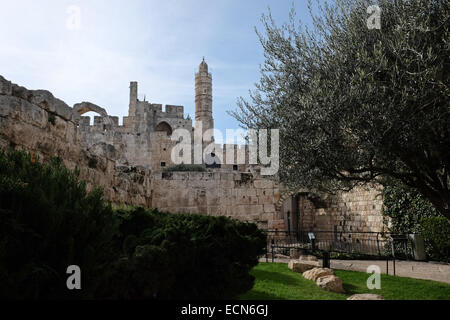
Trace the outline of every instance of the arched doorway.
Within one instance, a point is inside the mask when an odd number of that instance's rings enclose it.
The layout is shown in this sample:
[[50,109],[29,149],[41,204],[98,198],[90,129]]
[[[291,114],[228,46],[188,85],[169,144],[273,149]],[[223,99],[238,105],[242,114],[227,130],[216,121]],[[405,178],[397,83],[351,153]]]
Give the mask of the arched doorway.
[[167,122],[163,121],[157,125],[155,130],[159,132],[166,132],[169,137],[172,133],[172,129],[170,125]]

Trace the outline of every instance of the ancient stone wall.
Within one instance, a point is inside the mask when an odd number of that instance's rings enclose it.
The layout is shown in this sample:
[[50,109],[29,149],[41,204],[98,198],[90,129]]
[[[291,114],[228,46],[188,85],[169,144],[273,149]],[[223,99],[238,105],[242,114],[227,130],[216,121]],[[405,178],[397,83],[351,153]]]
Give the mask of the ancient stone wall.
[[86,148],[80,138],[76,115],[71,107],[67,106],[64,102],[54,97],[50,92],[43,90],[28,90],[10,82],[0,76],[0,147],[7,148],[26,149],[45,161],[51,157],[60,157],[68,168],[74,169],[76,166],[80,171],[80,177],[87,181],[88,190],[94,185],[104,188],[106,198],[117,204],[142,205],[148,206],[151,202],[151,194],[150,190],[151,180],[150,171],[136,166],[117,166],[116,161],[118,153],[114,146],[101,141],[90,148]]
[[274,228],[273,223],[280,219],[274,204],[280,199],[280,188],[276,182],[250,173],[228,172],[164,172],[156,175],[152,183],[152,206],[163,211],[186,213],[199,213],[216,216],[226,216],[241,220],[256,222],[261,228]]
[[[133,115],[124,119],[124,125],[118,126],[118,118],[107,115],[106,110],[86,102],[70,107],[46,90],[29,90],[14,84],[0,76],[0,147],[24,148],[45,159],[54,156],[60,157],[68,168],[79,168],[82,179],[86,180],[89,188],[96,184],[104,189],[106,198],[116,204],[127,205],[140,205],[174,213],[185,212],[227,216],[241,220],[257,222],[261,228],[284,230],[333,230],[358,232],[381,231],[383,226],[381,211],[382,200],[376,187],[362,188],[333,196],[327,195],[315,200],[301,192],[284,197],[288,192],[274,180],[260,175],[257,166],[224,164],[226,146],[217,146],[224,151],[221,168],[210,169],[206,172],[165,172],[160,170],[171,165],[171,150],[177,142],[172,141],[167,131],[154,131],[149,123],[155,123],[146,114],[144,108],[157,106],[135,101]],[[183,119],[181,106],[165,106],[168,113],[164,115],[171,126],[192,129],[190,119]],[[99,110],[103,117],[96,117],[92,127],[86,117],[79,116],[87,110]],[[248,150],[243,146],[244,155],[248,160]],[[237,152],[233,158],[237,161]],[[239,149],[234,145],[234,152]],[[142,128],[138,130],[136,123]]]
[[383,218],[381,213],[383,201],[381,195],[380,186],[371,186],[369,187],[361,187],[348,192],[342,192],[332,196],[328,196],[322,200],[320,204],[315,204],[305,196],[298,196],[298,205],[299,213],[298,226],[299,230],[311,231],[320,230],[334,230],[335,225],[337,231],[350,232],[378,232],[383,230]]

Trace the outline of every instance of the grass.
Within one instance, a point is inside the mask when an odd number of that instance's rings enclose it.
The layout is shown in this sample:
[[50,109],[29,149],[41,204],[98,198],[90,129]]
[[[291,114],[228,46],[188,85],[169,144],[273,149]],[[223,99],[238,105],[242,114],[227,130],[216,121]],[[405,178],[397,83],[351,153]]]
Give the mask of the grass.
[[361,272],[339,270],[335,270],[335,274],[342,279],[346,294],[329,292],[317,286],[313,281],[303,278],[301,274],[291,271],[285,263],[260,263],[250,272],[255,278],[255,285],[252,289],[238,298],[246,300],[344,300],[352,294],[361,293],[372,293],[381,295],[386,300],[450,300],[450,285],[438,282],[386,275],[381,274],[381,289],[369,290],[366,285],[369,274]]

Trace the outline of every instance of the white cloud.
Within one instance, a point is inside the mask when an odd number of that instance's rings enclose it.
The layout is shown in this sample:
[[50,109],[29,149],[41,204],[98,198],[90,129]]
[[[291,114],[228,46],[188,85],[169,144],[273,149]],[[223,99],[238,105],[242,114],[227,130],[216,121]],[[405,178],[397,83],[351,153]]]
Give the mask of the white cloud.
[[[194,115],[194,74],[204,55],[213,74],[214,112],[217,126],[237,127],[237,123],[224,112],[235,107],[236,97],[246,94],[256,80],[259,61],[249,54],[253,46],[258,47],[252,26],[258,21],[244,21],[239,15],[259,16],[261,11],[236,12],[236,8],[242,5],[240,1],[173,0],[165,1],[80,0],[62,1],[41,0],[37,1],[15,0],[2,3],[0,14],[0,74],[14,82],[32,89],[46,89],[70,105],[83,101],[90,101],[107,109],[109,114],[123,116],[127,114],[129,81],[138,81],[141,96],[145,93],[147,100],[155,103],[184,105],[187,114]],[[79,6],[81,15],[79,29],[71,30],[66,26],[69,15],[67,9],[71,6]]]

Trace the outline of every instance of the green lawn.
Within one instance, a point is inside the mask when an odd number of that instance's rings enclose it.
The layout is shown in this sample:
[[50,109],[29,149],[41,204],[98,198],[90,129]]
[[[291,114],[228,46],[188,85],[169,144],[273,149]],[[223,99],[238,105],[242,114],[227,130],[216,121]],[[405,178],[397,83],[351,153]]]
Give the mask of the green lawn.
[[335,293],[329,292],[320,288],[312,281],[303,278],[301,274],[291,271],[285,263],[260,263],[250,272],[256,278],[254,288],[248,292],[240,296],[240,299],[253,300],[251,299],[274,300],[278,299],[289,300],[342,300],[353,294],[360,293],[371,293],[380,294],[385,300],[422,300],[431,299],[435,300],[440,299],[450,300],[450,285],[433,281],[423,280],[385,275],[381,274],[381,289],[368,290],[366,283],[369,274],[361,272],[339,270],[335,270],[335,274],[343,281],[346,294]]

